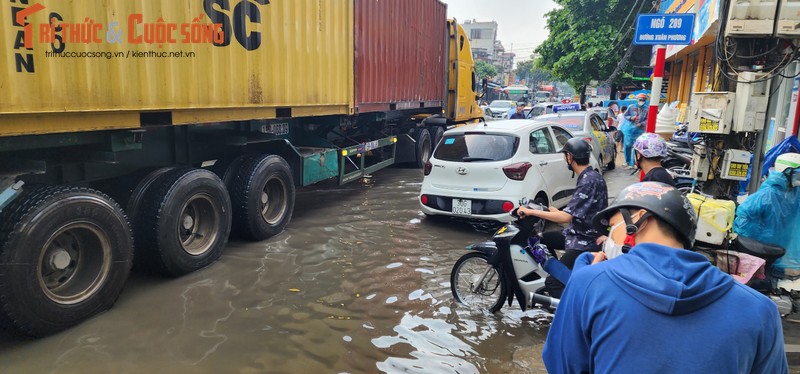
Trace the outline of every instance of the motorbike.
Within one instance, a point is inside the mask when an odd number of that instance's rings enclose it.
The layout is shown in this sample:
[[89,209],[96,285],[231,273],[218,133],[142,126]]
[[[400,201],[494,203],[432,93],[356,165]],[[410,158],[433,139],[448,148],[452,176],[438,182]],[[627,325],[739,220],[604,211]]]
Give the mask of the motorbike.
[[662,162],[662,166],[669,171],[676,183],[677,188],[687,193],[695,189],[701,189],[691,177],[691,167],[694,154],[694,146],[697,144],[702,144],[702,138],[696,133],[689,133],[687,124],[681,124],[667,143],[668,156]]
[[760,258],[766,261],[765,267],[767,276],[763,279],[754,279],[749,282],[749,286],[758,291],[765,293],[774,293],[777,288],[777,280],[772,275],[772,266],[776,260],[784,256],[786,251],[783,247],[761,242],[741,235],[730,241],[728,248],[729,251],[744,253]]
[[662,160],[662,166],[669,171],[676,183],[676,188],[682,191],[687,192],[691,191],[694,183],[693,179],[691,177],[691,167],[693,155],[691,153],[687,153],[681,148],[671,146],[671,142],[667,142],[668,148],[668,156]]
[[[527,216],[523,218],[518,217],[518,208],[510,213],[516,219],[511,223],[499,229],[493,236],[493,241],[474,244],[467,247],[468,252],[456,261],[451,274],[451,290],[456,301],[472,308],[486,310],[492,313],[499,311],[507,302],[510,307],[515,297],[523,311],[539,306],[552,311],[557,308],[559,300],[539,293],[545,288],[545,279],[549,275],[535,259],[545,251],[549,252],[552,257],[556,258],[556,252],[542,244],[540,234],[543,230],[545,222],[539,218]],[[519,204],[531,209],[544,210],[542,206],[524,199]]]

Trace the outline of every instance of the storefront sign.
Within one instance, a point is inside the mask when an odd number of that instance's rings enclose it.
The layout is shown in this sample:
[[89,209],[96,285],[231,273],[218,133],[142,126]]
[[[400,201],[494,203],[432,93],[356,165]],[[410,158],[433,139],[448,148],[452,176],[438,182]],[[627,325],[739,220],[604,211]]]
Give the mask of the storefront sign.
[[634,44],[641,45],[688,45],[692,43],[692,35],[694,28],[695,14],[690,13],[686,14],[638,14],[636,30],[634,37]]

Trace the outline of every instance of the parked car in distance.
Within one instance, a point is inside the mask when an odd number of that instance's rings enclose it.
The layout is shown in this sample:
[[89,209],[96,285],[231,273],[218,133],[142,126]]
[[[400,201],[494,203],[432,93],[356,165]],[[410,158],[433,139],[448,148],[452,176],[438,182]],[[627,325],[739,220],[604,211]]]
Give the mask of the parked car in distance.
[[508,100],[493,100],[490,104],[485,113],[487,117],[500,119],[503,118],[507,118],[508,112],[516,107],[516,103],[512,101]]
[[606,122],[602,119],[601,115],[594,111],[563,111],[562,107],[574,108],[574,104],[553,106],[556,113],[539,116],[536,120],[554,122],[570,131],[574,136],[583,138],[589,142],[592,146],[594,155],[602,167],[609,171],[615,169],[616,149],[614,139],[614,134],[616,128],[607,126]]
[[[576,182],[572,172],[568,170],[563,154],[558,152],[573,135],[555,122],[549,121],[515,120],[502,120],[459,127],[447,131],[424,169],[424,178],[419,197],[420,207],[424,214],[463,217],[509,222],[512,218],[508,213],[516,207],[522,198],[528,198],[546,206],[565,207],[575,190]],[[599,163],[592,157],[592,164],[596,169]]]

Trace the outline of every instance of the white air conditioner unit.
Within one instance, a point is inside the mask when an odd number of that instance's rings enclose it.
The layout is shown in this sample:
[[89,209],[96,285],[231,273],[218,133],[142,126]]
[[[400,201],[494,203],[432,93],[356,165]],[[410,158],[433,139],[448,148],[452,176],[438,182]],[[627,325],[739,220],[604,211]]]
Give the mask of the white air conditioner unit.
[[730,36],[769,36],[773,35],[778,4],[778,0],[731,0],[730,8],[725,33]]
[[800,38],[800,0],[782,0],[778,13],[778,20],[776,34],[779,37]]

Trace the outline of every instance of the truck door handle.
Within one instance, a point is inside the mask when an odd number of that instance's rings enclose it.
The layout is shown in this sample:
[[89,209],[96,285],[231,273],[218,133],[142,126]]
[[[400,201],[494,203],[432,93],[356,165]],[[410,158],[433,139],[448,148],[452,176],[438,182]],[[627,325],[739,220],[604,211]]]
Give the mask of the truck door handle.
[[547,166],[548,164],[548,162],[544,161],[539,162],[539,165],[542,166]]

